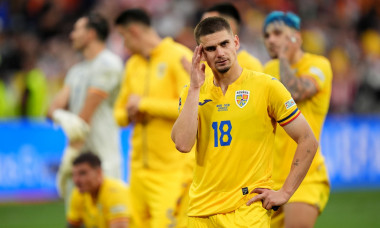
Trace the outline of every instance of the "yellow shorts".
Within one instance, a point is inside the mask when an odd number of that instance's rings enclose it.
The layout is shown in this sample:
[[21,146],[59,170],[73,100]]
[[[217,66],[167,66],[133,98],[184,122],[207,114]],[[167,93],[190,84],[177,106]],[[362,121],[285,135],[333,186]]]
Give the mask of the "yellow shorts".
[[188,228],[209,228],[213,227],[218,228],[236,228],[240,227],[261,228],[270,228],[270,218],[273,210],[267,210],[262,207],[261,201],[253,203],[249,206],[243,205],[234,211],[228,213],[222,214],[218,214],[206,217],[188,217]]
[[[321,179],[323,175],[327,176],[326,169],[322,169],[312,173],[303,181],[297,190],[287,203],[300,202],[309,204],[314,206],[319,209],[319,213],[322,213],[328,201],[330,192],[330,187],[327,179],[323,178],[319,181],[317,178]],[[271,224],[271,228],[277,228],[284,227],[284,212],[285,211],[281,210],[273,214]]]
[[[156,171],[144,169],[131,169],[130,184],[131,210],[132,218],[130,227],[147,227],[152,228],[175,227],[178,219],[176,216],[176,209],[179,207],[178,202],[184,192],[184,180],[185,182],[184,174],[181,170],[169,171]],[[186,216],[183,213],[182,216]]]

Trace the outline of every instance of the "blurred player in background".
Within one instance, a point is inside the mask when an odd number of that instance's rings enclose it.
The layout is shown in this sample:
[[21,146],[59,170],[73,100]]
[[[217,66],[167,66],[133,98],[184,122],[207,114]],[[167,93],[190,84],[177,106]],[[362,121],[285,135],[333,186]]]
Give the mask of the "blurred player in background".
[[71,196],[69,209],[67,216],[68,227],[73,228],[79,227],[83,227],[112,228],[125,228],[129,227],[129,222],[130,218],[128,202],[129,202],[128,194],[128,188],[121,180],[104,177],[99,157],[92,153],[87,152],[82,154],[73,161],[73,180],[76,187],[75,187]]
[[179,153],[170,139],[170,132],[178,113],[178,97],[183,86],[189,82],[189,76],[181,64],[181,57],[191,60],[192,52],[187,48],[168,37],[162,40],[152,26],[149,16],[142,9],[129,9],[120,14],[115,22],[117,29],[124,39],[125,46],[132,55],[126,64],[124,79],[119,95],[115,104],[114,113],[117,123],[121,126],[134,125],[132,140],[130,183],[131,197],[132,227],[172,227],[176,226],[177,203],[184,191],[183,185],[189,183],[192,175],[185,171],[189,162],[193,162],[190,157]]
[[[290,92],[297,105],[309,123],[318,141],[319,141],[322,129],[329,105],[331,91],[332,75],[332,70],[329,61],[325,57],[303,52],[301,48],[302,42],[300,31],[300,19],[296,14],[274,11],[266,17],[263,28],[265,44],[269,53],[273,60],[269,61],[264,68],[264,72],[278,78]],[[272,227],[313,227],[319,214],[322,212],[326,205],[329,195],[329,183],[325,164],[320,149],[318,149],[309,171],[301,185],[286,205],[273,215],[272,222]],[[279,128],[276,132],[274,166],[273,178],[275,182],[275,189],[277,190],[281,188],[290,170],[297,144],[289,137],[283,129]]]
[[97,14],[91,14],[77,20],[70,35],[73,47],[83,54],[84,60],[71,68],[66,77],[63,89],[58,94],[51,105],[48,114],[56,123],[60,124],[69,140],[69,144],[65,150],[59,170],[57,180],[60,193],[66,200],[66,207],[73,185],[71,179],[71,167],[73,159],[82,151],[90,150],[99,156],[103,163],[102,167],[105,175],[116,178],[121,178],[121,153],[120,155],[119,129],[113,117],[113,105],[117,95],[122,75],[122,62],[120,58],[105,48],[105,42],[109,29],[107,22],[103,17]]
[[[218,16],[222,17],[228,21],[231,27],[232,31],[235,35],[238,35],[240,31],[241,21],[240,15],[237,9],[232,3],[227,2],[225,3],[220,3],[213,6],[205,11],[202,16],[202,20],[206,18],[214,16]],[[251,55],[245,50],[241,47],[238,52],[237,58],[240,66],[251,70],[261,72],[263,71],[263,67],[260,61],[255,57]],[[183,60],[183,63],[189,73],[191,68],[191,63],[187,61]],[[206,71],[206,75],[212,75],[211,69],[207,66]]]
[[[195,29],[195,37],[198,45],[194,52],[190,84],[185,88],[181,97],[180,108],[181,112],[173,127],[171,136],[180,152],[189,152],[195,143],[196,153],[196,163],[193,182],[190,189],[189,218],[189,227],[205,228],[214,227],[269,227],[272,207],[284,204],[295,191],[306,174],[317,149],[318,144],[307,122],[297,107],[286,88],[277,80],[267,75],[242,68],[237,61],[237,51],[239,47],[239,39],[231,30],[228,22],[220,17],[210,17],[201,21]],[[271,178],[272,170],[274,140],[276,128],[276,120],[298,144],[291,171],[284,186],[278,191],[273,191]],[[213,72],[213,77],[205,77],[205,65],[200,61],[205,59]]]

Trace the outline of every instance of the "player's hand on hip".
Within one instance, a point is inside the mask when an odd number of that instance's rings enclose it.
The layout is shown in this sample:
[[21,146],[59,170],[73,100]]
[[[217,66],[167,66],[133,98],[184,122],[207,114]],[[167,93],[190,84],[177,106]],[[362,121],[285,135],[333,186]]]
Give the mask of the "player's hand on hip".
[[270,189],[260,188],[256,188],[250,193],[258,193],[258,194],[249,200],[246,204],[248,206],[257,201],[262,201],[262,205],[265,209],[269,210],[273,208],[274,207],[280,206],[284,204],[288,201],[289,197],[281,191],[275,191]]
[[200,88],[203,84],[205,80],[205,64],[201,62],[203,54],[203,46],[201,45],[199,45],[195,48],[192,60],[192,64],[190,78],[190,87],[196,88]]

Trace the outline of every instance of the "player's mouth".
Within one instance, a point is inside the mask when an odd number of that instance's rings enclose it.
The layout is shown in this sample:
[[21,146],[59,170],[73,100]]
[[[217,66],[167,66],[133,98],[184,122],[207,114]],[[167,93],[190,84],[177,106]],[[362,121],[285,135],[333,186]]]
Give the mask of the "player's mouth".
[[223,65],[227,64],[228,60],[226,58],[225,60],[221,60],[216,62],[217,65]]

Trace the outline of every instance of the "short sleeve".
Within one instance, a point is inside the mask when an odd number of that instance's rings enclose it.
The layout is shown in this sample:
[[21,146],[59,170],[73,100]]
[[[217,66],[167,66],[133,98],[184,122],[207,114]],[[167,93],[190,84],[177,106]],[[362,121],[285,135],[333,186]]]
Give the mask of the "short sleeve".
[[316,59],[316,61],[313,61],[312,65],[310,65],[307,71],[302,77],[308,77],[313,79],[313,80],[316,84],[318,90],[322,90],[329,81],[328,79],[331,78],[332,73],[331,66],[328,60],[323,58],[319,59]]
[[79,225],[82,223],[83,219],[83,213],[84,208],[83,207],[84,203],[84,198],[83,194],[81,194],[77,188],[75,188],[72,193],[71,196],[69,208],[67,214],[67,221],[71,224],[75,225]]
[[300,111],[297,106],[290,94],[280,81],[274,78],[268,82],[269,94],[268,98],[269,100],[269,108],[268,106],[269,114],[281,125],[279,126],[284,126],[288,124],[295,119],[300,115]]
[[129,210],[130,206],[130,197],[129,188],[123,184],[119,183],[121,184],[115,185],[113,186],[108,189],[109,194],[107,194],[107,210],[105,213],[105,219],[110,223],[117,221],[121,221],[124,220],[128,221],[130,219],[131,215]]
[[106,67],[98,66],[94,69],[94,73],[91,77],[90,84],[89,86],[103,91],[107,93],[111,93],[116,87],[117,89],[120,84],[121,80],[121,75],[122,73],[120,69],[119,71],[119,67],[111,68],[113,67],[108,66]]
[[182,110],[184,105],[187,98],[188,93],[189,85],[185,85],[182,90],[180,94],[179,100],[179,104],[178,108],[179,114]]

